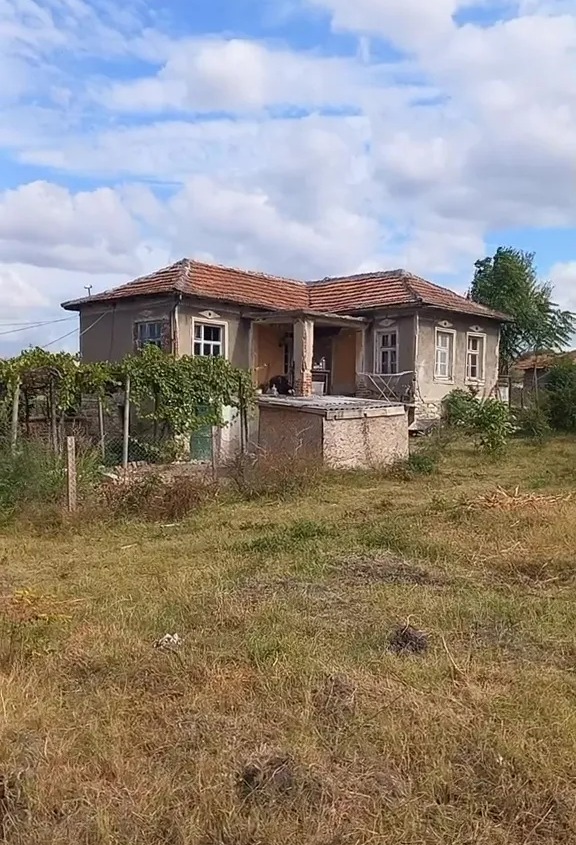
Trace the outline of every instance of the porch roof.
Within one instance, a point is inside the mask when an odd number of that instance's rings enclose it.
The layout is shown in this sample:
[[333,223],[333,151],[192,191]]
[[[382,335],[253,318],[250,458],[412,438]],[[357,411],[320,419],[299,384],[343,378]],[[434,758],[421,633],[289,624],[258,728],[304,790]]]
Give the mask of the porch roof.
[[370,323],[369,318],[344,315],[330,312],[326,312],[311,310],[295,309],[297,310],[288,310],[276,311],[272,314],[264,315],[260,313],[251,313],[246,315],[255,322],[262,324],[276,324],[289,323],[304,319],[309,319],[318,325],[329,325],[361,329]]

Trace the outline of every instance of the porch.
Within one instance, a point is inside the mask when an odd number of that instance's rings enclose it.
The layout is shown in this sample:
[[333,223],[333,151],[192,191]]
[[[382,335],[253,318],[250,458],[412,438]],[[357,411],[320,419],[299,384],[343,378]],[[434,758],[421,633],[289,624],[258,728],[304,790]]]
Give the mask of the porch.
[[413,372],[383,374],[374,372],[374,354],[371,321],[365,318],[307,311],[293,312],[280,312],[267,316],[251,315],[250,342],[250,362],[255,384],[265,393],[275,384],[280,394],[292,389],[296,396],[326,395],[371,398],[397,403],[410,404],[412,400]]

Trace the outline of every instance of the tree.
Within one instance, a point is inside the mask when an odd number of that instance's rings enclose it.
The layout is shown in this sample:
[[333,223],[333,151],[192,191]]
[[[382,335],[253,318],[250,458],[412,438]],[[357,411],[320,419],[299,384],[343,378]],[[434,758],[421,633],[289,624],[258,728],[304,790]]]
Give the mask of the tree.
[[507,373],[513,361],[526,352],[536,353],[558,351],[570,343],[571,337],[576,331],[575,315],[561,308],[552,301],[553,287],[549,282],[539,281],[534,262],[534,254],[511,248],[500,247],[493,257],[488,257],[475,263],[476,272],[468,296],[474,301],[509,315],[511,322],[504,324],[501,331],[500,360],[502,372]]
[[576,363],[572,360],[566,358],[560,361],[549,371],[546,387],[548,399],[548,408],[550,420],[552,427],[561,431],[576,432]]

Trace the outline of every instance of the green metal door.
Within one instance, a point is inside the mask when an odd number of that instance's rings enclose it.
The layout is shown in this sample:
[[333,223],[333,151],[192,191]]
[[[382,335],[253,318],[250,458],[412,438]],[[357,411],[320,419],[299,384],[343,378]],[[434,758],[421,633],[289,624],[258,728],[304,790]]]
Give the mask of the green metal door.
[[[190,456],[192,460],[209,462],[212,458],[212,451],[213,447],[212,436],[212,427],[208,425],[199,428],[192,433],[190,440]],[[204,406],[198,409],[199,416],[206,415],[209,409]]]

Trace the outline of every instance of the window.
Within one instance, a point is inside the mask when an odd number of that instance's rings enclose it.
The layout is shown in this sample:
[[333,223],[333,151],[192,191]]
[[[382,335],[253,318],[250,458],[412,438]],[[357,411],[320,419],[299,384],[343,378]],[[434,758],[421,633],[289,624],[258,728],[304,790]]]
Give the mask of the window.
[[224,326],[208,323],[194,322],[194,341],[193,348],[195,356],[216,357],[222,357],[224,354]]
[[472,334],[468,334],[467,339],[467,357],[466,374],[468,380],[478,382],[484,380],[484,375],[485,357],[484,353],[485,347],[485,337],[482,335]]
[[163,346],[162,332],[163,324],[161,321],[149,321],[145,322],[140,322],[136,324],[136,334],[137,348],[141,348],[149,344],[162,348]]
[[396,330],[390,330],[385,332],[379,332],[377,335],[376,362],[379,373],[389,375],[398,373],[398,334]]
[[454,343],[455,333],[452,331],[436,329],[435,359],[435,379],[451,381],[454,376]]

